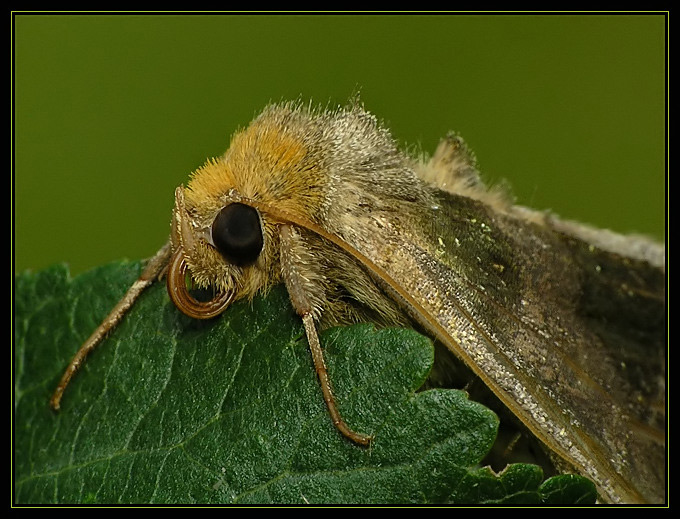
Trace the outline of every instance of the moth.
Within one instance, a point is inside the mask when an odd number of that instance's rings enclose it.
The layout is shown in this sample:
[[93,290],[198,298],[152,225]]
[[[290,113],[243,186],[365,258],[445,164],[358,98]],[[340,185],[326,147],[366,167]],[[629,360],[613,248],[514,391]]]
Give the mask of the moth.
[[[562,464],[594,480],[602,499],[609,502],[664,502],[666,485],[665,413],[666,346],[665,247],[648,240],[598,230],[515,205],[500,191],[487,188],[480,179],[475,159],[461,138],[452,134],[443,139],[431,158],[412,157],[400,151],[388,131],[356,101],[331,111],[294,103],[270,104],[247,128],[234,134],[228,152],[196,169],[186,186],[176,188],[169,241],[148,262],[140,277],[72,359],[50,401],[57,410],[66,386],[85,358],[119,322],[146,287],[165,276],[169,297],[180,311],[196,319],[218,317],[231,303],[284,283],[305,330],[322,393],[334,425],[350,441],[367,446],[373,439],[364,431],[355,431],[338,412],[317,331],[326,326],[366,321],[387,325],[414,325],[424,330],[465,364]],[[188,286],[208,289],[210,297],[199,299]]]

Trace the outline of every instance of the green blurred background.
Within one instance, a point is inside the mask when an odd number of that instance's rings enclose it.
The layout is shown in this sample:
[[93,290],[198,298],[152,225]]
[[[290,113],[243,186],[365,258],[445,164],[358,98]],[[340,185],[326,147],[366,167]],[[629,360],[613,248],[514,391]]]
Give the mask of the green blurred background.
[[207,158],[224,153],[231,133],[243,126],[269,101],[302,97],[323,103],[343,103],[359,88],[366,107],[385,121],[401,144],[433,151],[439,138],[451,129],[460,131],[477,155],[483,172],[489,181],[508,180],[519,203],[549,209],[565,217],[624,232],[637,231],[664,239],[666,214],[665,137],[665,18],[661,15],[266,15],[14,15],[15,154],[14,171],[14,270],[39,269],[56,262],[69,262],[73,274],[119,258],[136,259],[151,256],[168,236],[174,188]]

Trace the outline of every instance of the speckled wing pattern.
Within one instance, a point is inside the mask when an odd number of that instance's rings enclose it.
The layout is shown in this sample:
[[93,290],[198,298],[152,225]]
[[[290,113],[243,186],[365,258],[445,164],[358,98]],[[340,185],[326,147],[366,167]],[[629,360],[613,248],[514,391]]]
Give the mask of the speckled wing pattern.
[[440,192],[437,202],[416,230],[392,229],[378,214],[369,215],[377,227],[372,239],[351,243],[391,276],[397,284],[423,306],[409,312],[470,367],[549,448],[596,482],[603,499],[613,502],[663,502],[665,485],[665,272],[644,262],[614,254],[551,228],[495,211],[475,199]]

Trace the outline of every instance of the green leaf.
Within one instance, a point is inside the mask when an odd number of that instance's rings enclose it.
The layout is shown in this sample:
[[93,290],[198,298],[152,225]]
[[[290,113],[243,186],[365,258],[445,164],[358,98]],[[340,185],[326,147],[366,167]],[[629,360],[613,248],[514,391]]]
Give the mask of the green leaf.
[[544,504],[560,504],[564,503],[585,504],[591,504],[595,502],[597,498],[597,493],[595,485],[589,480],[585,478],[569,474],[563,474],[549,479],[541,485],[540,490]]
[[591,502],[596,498],[584,489],[583,478],[574,477],[542,485],[541,469],[531,465],[513,465],[499,475],[478,466],[495,439],[498,424],[495,414],[456,390],[417,391],[427,377],[433,361],[432,342],[413,331],[396,329],[375,330],[372,324],[333,329],[320,335],[342,415],[355,430],[376,435],[371,448],[356,446],[339,435],[328,417],[300,322],[291,307],[283,286],[253,301],[236,303],[217,319],[197,322],[182,315],[169,301],[162,282],[154,285],[144,294],[115,331],[91,355],[66,391],[59,414],[50,409],[47,402],[70,358],[141,272],[140,263],[115,263],[70,279],[66,268],[58,265],[36,274],[25,273],[15,278],[15,440],[15,502],[23,503],[492,503]]

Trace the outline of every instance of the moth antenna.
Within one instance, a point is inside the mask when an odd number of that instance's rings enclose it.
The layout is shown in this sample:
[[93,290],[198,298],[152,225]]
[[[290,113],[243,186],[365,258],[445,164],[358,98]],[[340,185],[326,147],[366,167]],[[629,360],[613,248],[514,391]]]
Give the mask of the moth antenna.
[[132,285],[124,296],[92,334],[82,345],[73,358],[64,373],[50,400],[50,406],[57,412],[60,408],[60,404],[64,391],[72,378],[82,365],[88,354],[98,346],[107,333],[116,327],[144,290],[155,281],[158,276],[166,269],[171,252],[171,244],[169,240],[149,261],[139,277]]

